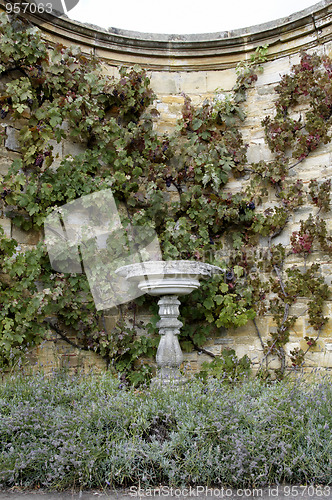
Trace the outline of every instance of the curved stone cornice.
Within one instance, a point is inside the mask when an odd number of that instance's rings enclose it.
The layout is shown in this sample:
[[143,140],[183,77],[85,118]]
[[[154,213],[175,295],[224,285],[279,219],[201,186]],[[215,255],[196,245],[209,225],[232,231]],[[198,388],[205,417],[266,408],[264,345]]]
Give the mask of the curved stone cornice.
[[[24,14],[27,19],[42,30],[45,38],[52,42],[80,45],[84,51],[92,52],[111,64],[118,65],[129,65],[138,64],[143,67],[163,71],[190,71],[232,68],[240,61],[246,59],[258,46],[269,45],[268,59],[272,59],[297,53],[303,49],[309,49],[332,40],[332,0],[324,0],[319,3],[298,13],[271,22],[231,31],[192,35],[175,35],[142,33],[111,28],[107,30],[91,25],[73,21],[66,17],[57,17],[46,14]],[[8,1],[0,0],[2,10]]]

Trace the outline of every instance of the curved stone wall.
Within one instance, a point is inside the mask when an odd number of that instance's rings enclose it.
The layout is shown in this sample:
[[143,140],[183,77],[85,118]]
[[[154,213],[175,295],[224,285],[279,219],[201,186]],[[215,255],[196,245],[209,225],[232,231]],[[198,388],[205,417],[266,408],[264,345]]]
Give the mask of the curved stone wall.
[[[104,71],[111,75],[117,75],[119,66],[138,64],[146,69],[151,79],[151,85],[157,95],[156,106],[160,114],[156,127],[159,132],[171,131],[180,115],[185,93],[190,96],[194,104],[199,104],[212,95],[216,88],[231,89],[236,79],[235,65],[249,57],[258,46],[268,45],[268,59],[254,88],[249,91],[246,106],[247,117],[243,129],[244,140],[248,145],[248,161],[257,161],[269,158],[269,152],[265,144],[261,120],[267,115],[272,114],[275,97],[274,87],[284,73],[288,73],[292,65],[299,61],[301,51],[324,53],[332,56],[332,0],[325,0],[312,7],[283,19],[253,27],[228,32],[194,35],[163,35],[139,33],[113,29],[107,31],[97,27],[47,15],[29,15],[29,20],[41,29],[44,37],[52,44],[58,42],[68,45],[80,45],[83,51],[94,54],[104,61]],[[232,332],[220,332],[220,337],[209,341],[207,348],[218,355],[223,347],[230,346],[235,348],[239,357],[247,353],[256,364],[262,356],[260,343],[253,325],[249,324]],[[307,183],[314,178],[324,180],[332,177],[332,143],[317,150],[299,166],[294,178],[299,177]],[[321,336],[316,348],[308,356],[308,366],[319,366],[332,368],[332,318]],[[305,347],[304,337],[311,334],[307,319],[301,316],[296,323],[295,330],[288,347],[288,352],[295,347]],[[298,229],[299,220],[307,217],[312,208],[304,206],[295,217],[288,233],[283,235],[284,243],[289,242],[290,232]],[[33,243],[22,232],[8,226],[9,220],[0,222],[19,243]],[[275,326],[270,317],[258,321],[262,336],[266,338]],[[202,361],[207,359],[204,354],[191,353],[185,356],[194,371]],[[73,149],[73,154],[80,145],[63,144],[58,147],[59,160]],[[332,264],[322,257],[322,263],[327,283],[332,284]],[[332,304],[328,304],[326,316],[332,316]],[[240,188],[239,181],[233,181],[232,190]],[[12,127],[7,127],[7,136],[14,133]],[[328,218],[328,227],[332,230],[332,218]],[[114,318],[108,317],[108,325],[112,325]],[[0,7],[4,9],[5,2],[0,0]],[[37,356],[42,357],[40,348]],[[8,149],[8,157],[13,150]],[[50,359],[52,349],[48,349]]]
[[[90,25],[72,21],[65,17],[59,18],[46,14],[26,15],[30,21],[40,27],[51,42],[59,41],[65,44],[79,44],[86,51],[101,57],[110,64],[138,64],[151,70],[168,71],[220,70],[234,67],[239,61],[244,59],[259,46],[269,45],[269,59],[274,59],[294,54],[303,49],[309,49],[329,42],[332,36],[331,27],[332,4],[330,0],[325,0],[313,6],[293,15],[268,23],[231,31],[193,35],[169,35],[133,32],[113,28],[106,30]],[[1,0],[1,4],[5,5],[5,1]]]

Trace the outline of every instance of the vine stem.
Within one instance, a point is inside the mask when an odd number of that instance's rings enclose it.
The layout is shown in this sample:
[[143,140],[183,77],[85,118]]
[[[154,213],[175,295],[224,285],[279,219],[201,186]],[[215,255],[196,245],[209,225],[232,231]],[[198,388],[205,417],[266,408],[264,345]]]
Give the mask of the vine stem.
[[288,166],[288,170],[290,170],[294,168],[299,164],[305,160],[308,156],[308,154],[305,154],[307,155],[303,158],[299,160],[294,164],[289,167]]
[[200,347],[191,340],[192,343],[195,350],[199,352],[201,352],[213,358],[216,358],[216,355],[202,347]]
[[[280,346],[277,350],[279,359],[281,364],[280,368],[282,375],[286,368],[286,354],[283,346]],[[287,297],[287,295],[281,274],[279,269],[274,263],[273,267],[276,274],[279,280],[280,287],[284,296]],[[288,303],[286,303],[285,306],[283,319],[282,320],[281,329],[285,330],[284,325],[288,318],[289,314],[289,307],[290,307]],[[267,357],[272,351],[275,346],[277,340],[276,338],[269,348],[262,360],[261,365],[266,361],[267,365]],[[263,348],[266,346],[262,343],[262,339],[255,320],[254,319],[254,323]]]
[[[256,332],[259,338],[259,339],[264,353],[265,346],[261,336],[255,317],[253,320],[254,327],[255,325]],[[261,361],[260,365],[262,365],[266,360],[266,370],[267,368],[267,355],[269,354],[266,354]]]
[[50,321],[45,320],[42,322],[48,326],[48,327],[52,329],[66,342],[73,347],[78,349],[80,350],[92,352],[99,352],[97,351],[99,350],[95,351],[90,348],[89,347],[76,344],[75,342],[68,338],[66,334],[55,324],[50,322]]
[[[320,327],[318,331],[318,333],[316,337],[315,341],[316,343],[319,338],[322,330],[322,327]],[[310,349],[311,346],[308,346],[308,347],[304,353],[304,357]]]
[[[189,337],[189,339],[193,346],[196,351],[201,352],[202,352],[207,355],[213,358],[216,358],[216,355],[213,353],[209,351],[202,347],[200,347],[193,341],[192,337]],[[199,330],[197,329],[193,332],[192,336]]]
[[259,338],[261,345],[262,348],[264,349],[265,346],[261,336],[255,317],[253,320],[254,327],[255,325],[256,332]]

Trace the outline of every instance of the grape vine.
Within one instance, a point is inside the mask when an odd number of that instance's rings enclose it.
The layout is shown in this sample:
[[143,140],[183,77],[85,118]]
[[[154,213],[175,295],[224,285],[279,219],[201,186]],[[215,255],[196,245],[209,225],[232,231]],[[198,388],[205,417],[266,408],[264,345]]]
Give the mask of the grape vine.
[[[224,329],[235,329],[253,320],[263,352],[259,373],[265,377],[271,376],[269,360],[276,355],[280,366],[272,373],[280,378],[291,368],[302,367],[307,351],[315,346],[327,320],[323,313],[330,291],[314,258],[317,252],[332,253],[332,241],[322,214],[330,210],[330,181],[312,179],[307,187],[300,179],[300,165],[316,149],[329,142],[332,117],[332,61],[326,56],[302,54],[301,61],[277,84],[275,114],[264,119],[262,123],[272,160],[249,163],[241,129],[246,118],[244,108],[247,90],[255,84],[267,51],[267,47],[258,49],[249,61],[237,68],[237,81],[231,92],[216,91],[215,97],[195,107],[188,95],[183,95],[182,117],[171,134],[158,135],[154,127],[159,112],[154,108],[155,97],[146,72],[139,68],[121,68],[119,79],[104,76],[98,59],[82,53],[80,49],[57,44],[49,49],[36,28],[2,15],[0,19],[0,114],[5,127],[20,122],[19,134],[20,154],[1,181],[2,212],[20,229],[42,231],[45,218],[54,208],[96,191],[111,188],[117,203],[123,207],[123,221],[153,227],[159,236],[164,259],[184,259],[203,260],[225,268],[225,274],[202,286],[183,301],[181,343],[184,350],[198,349],[210,354],[204,347],[208,338]],[[158,339],[155,334],[156,306],[148,296],[138,299],[126,308],[132,316],[129,324],[123,315],[113,330],[107,330],[103,313],[95,311],[87,280],[83,275],[57,273],[51,269],[44,244],[40,242],[33,250],[19,251],[17,242],[6,237],[2,231],[0,241],[1,324],[0,328],[1,364],[4,369],[25,349],[32,348],[53,332],[80,349],[96,351],[131,383],[140,383],[152,374],[152,367],[137,358],[154,356]],[[316,335],[305,337],[308,349],[294,349],[288,354],[286,348],[298,317],[292,310],[299,299],[307,301],[303,312]],[[291,235],[288,245],[274,243],[288,226],[292,216],[300,207],[312,205],[312,212]],[[151,310],[151,323],[146,327],[150,334],[137,336],[136,311],[142,307]],[[57,159],[56,146],[65,140],[79,143],[81,152]],[[273,319],[274,326],[267,340],[260,333],[257,320],[260,316]],[[242,180],[242,189],[235,194],[227,184],[234,179]],[[268,207],[264,201],[268,193],[275,198]],[[170,202],[166,195],[171,189],[176,193]],[[295,255],[298,264],[292,264]]]

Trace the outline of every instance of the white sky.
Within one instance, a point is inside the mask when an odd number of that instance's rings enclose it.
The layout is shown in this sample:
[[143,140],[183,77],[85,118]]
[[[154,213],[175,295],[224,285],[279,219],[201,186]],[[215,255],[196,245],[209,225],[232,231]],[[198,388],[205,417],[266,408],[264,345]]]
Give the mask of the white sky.
[[302,10],[320,2],[316,0],[80,0],[78,5],[67,14],[72,19],[106,28],[112,27],[143,32],[177,34],[203,33],[223,31],[246,27],[274,20]]

